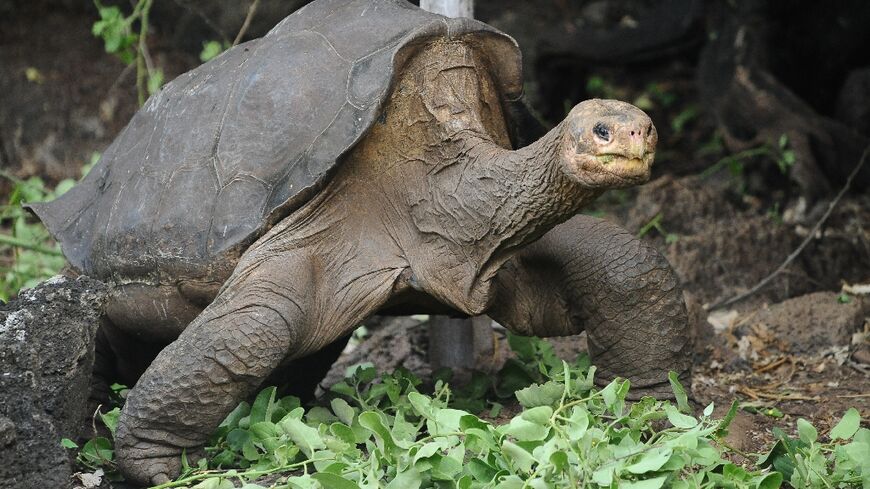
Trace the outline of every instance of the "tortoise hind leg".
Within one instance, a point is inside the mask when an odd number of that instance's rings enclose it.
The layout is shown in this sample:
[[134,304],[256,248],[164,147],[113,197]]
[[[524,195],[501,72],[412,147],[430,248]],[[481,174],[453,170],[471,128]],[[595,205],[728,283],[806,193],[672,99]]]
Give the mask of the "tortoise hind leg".
[[167,482],[179,473],[181,452],[199,447],[231,409],[253,392],[270,373],[282,363],[293,345],[297,344],[306,320],[304,306],[307,300],[306,280],[291,280],[274,274],[288,265],[272,259],[258,263],[241,264],[222,294],[186,327],[178,339],[162,350],[145,372],[129,395],[120,417],[116,433],[116,453],[119,467],[128,479],[147,485]]
[[618,226],[593,217],[579,215],[552,230],[537,242],[522,251],[505,265],[496,278],[497,296],[489,315],[520,335],[563,336],[587,331],[590,355],[599,372],[597,383],[607,382],[617,376],[630,379],[632,383],[631,396],[653,395],[659,397],[672,397],[667,377],[669,371],[676,371],[687,386],[690,374],[690,337],[685,306],[676,276],[663,256],[652,247]]
[[[289,249],[284,239],[269,239],[268,235],[247,251],[217,298],[187,326],[178,338],[160,353],[130,393],[118,423],[116,434],[116,454],[119,467],[128,479],[145,484],[161,484],[178,475],[182,450],[195,450],[205,442],[216,427],[239,402],[249,397],[263,381],[286,361],[314,352],[350,331],[352,327],[382,304],[390,294],[397,271],[352,266],[336,260],[342,267],[324,267],[322,249],[317,249],[316,259],[305,249]],[[351,268],[360,273],[351,277],[340,276]]]

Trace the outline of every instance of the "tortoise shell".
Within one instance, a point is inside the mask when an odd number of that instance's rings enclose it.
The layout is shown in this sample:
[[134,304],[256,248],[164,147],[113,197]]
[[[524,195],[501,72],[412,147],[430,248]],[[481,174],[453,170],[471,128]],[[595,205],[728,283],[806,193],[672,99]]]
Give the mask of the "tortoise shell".
[[71,266],[86,274],[106,279],[167,283],[183,278],[208,277],[216,263],[238,255],[273,224],[310,199],[322,187],[345,155],[364,135],[383,110],[396,76],[414,53],[436,38],[461,39],[480,51],[506,104],[519,98],[522,90],[520,53],[513,38],[472,19],[450,19],[421,10],[403,0],[318,0],[285,18],[264,37],[231,48],[214,59],[174,79],[145,103],[83,181],[54,202],[29,205],[59,242]]

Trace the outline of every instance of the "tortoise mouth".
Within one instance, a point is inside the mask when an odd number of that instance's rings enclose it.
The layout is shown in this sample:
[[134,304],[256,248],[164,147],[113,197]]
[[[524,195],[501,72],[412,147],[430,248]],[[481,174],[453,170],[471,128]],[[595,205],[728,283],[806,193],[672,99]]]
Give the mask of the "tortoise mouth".
[[641,156],[631,156],[615,153],[608,153],[600,154],[595,157],[598,162],[604,167],[625,170],[629,172],[640,171],[651,166],[654,156],[654,152],[646,152]]
[[595,155],[583,154],[576,154],[569,158],[565,169],[567,174],[580,184],[590,188],[620,188],[644,183],[649,179],[654,158],[654,151],[647,151],[640,155],[629,155],[618,153],[604,153]]

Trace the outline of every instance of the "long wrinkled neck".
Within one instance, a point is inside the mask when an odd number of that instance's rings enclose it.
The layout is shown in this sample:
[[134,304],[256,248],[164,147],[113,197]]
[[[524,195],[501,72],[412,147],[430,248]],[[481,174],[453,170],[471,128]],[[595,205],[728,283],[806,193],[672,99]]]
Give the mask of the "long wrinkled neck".
[[445,302],[473,315],[484,310],[490,297],[490,285],[498,270],[517,249],[537,239],[553,227],[574,215],[579,209],[597,196],[599,192],[585,189],[570,181],[560,168],[560,141],[563,128],[559,125],[534,144],[516,151],[505,149],[486,136],[474,131],[461,130],[429,148],[436,153],[440,163],[426,173],[426,183],[420,193],[412,191],[409,195],[410,215],[414,228],[422,240],[406,249],[411,266],[423,289]]
[[438,206],[435,210],[439,221],[447,223],[455,220],[454,226],[444,226],[445,237],[461,246],[474,246],[486,261],[503,258],[512,250],[536,240],[551,228],[573,216],[580,208],[596,197],[601,192],[585,189],[570,180],[561,169],[560,162],[562,123],[536,142],[515,152],[500,147],[484,136],[468,131],[459,132],[446,144],[445,167],[438,173],[449,173],[446,180],[431,188]]

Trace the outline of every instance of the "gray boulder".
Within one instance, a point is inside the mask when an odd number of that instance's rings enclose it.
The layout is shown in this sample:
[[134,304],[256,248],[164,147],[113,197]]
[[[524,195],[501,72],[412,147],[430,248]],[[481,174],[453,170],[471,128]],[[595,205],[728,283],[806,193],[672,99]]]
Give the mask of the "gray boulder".
[[77,439],[86,419],[90,377],[94,359],[94,339],[106,293],[102,283],[83,277],[72,279],[58,276],[21,293],[18,298],[6,304],[0,303],[0,488],[26,488],[67,487],[72,468],[68,452],[59,444],[62,437]]

